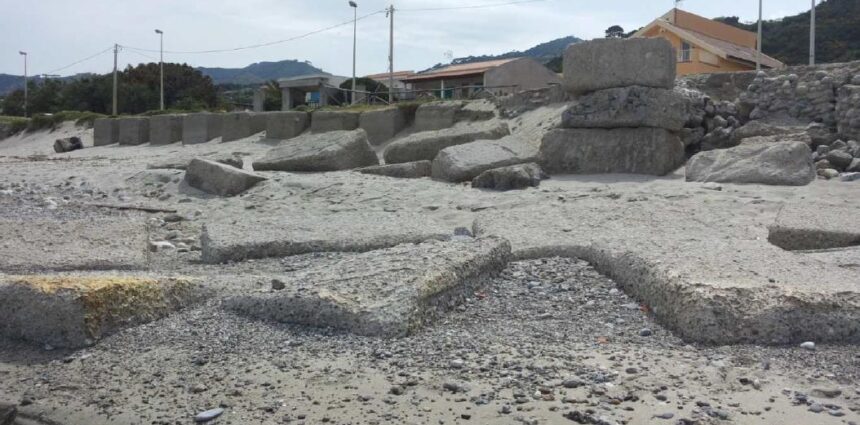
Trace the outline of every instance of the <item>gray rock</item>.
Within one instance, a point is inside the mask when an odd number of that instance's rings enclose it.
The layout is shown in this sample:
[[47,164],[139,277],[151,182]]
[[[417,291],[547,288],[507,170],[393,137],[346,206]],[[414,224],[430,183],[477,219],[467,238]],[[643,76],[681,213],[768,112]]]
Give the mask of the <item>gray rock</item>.
[[548,174],[588,174],[621,173],[659,175],[664,175],[673,171],[684,163],[684,147],[678,136],[664,129],[646,128],[636,129],[558,129],[548,132],[543,138],[540,150],[540,164]]
[[852,163],[854,159],[853,156],[844,150],[832,150],[825,155],[827,160],[831,165],[838,170],[846,170]]
[[724,149],[737,146],[737,142],[732,139],[732,129],[730,128],[720,127],[705,135],[700,142],[700,147],[702,151],[708,151],[718,149]]
[[455,124],[458,111],[463,108],[463,102],[433,102],[420,105],[416,110],[415,117],[414,127],[417,132],[439,130],[451,127]]
[[190,186],[211,194],[222,196],[234,196],[249,189],[266,178],[262,176],[236,168],[232,166],[205,159],[195,158],[189,163],[185,173],[185,180]]
[[818,169],[817,174],[822,177],[829,180],[829,179],[833,179],[839,177],[840,174],[838,170],[831,168],[824,168],[822,169]]
[[387,108],[362,112],[359,119],[359,127],[363,129],[367,134],[370,143],[375,146],[383,143],[394,138],[406,125],[406,119],[402,110],[397,107],[391,107]]
[[685,147],[694,146],[700,144],[706,133],[704,128],[700,127],[694,128],[685,128],[680,131],[679,135],[681,140]]
[[103,146],[118,143],[119,137],[119,128],[117,119],[107,118],[99,118],[94,121],[93,131],[94,139],[94,146]]
[[580,97],[563,113],[562,128],[608,128],[651,127],[679,131],[687,121],[690,114],[690,105],[686,97],[673,90],[636,86],[600,90]]
[[[812,141],[808,134],[804,132],[797,133],[789,133],[777,135],[748,137],[741,140],[741,144],[770,144],[784,142],[800,142],[810,146],[812,145]],[[734,133],[733,135],[732,134],[734,140]]]
[[169,114],[159,115],[150,117],[149,129],[150,133],[149,140],[152,145],[162,145],[175,143],[182,140],[183,124],[183,115]]
[[79,137],[71,137],[67,138],[56,139],[53,147],[56,153],[64,153],[85,148],[84,147],[82,142]]
[[120,145],[138,145],[146,143],[149,141],[149,118],[141,117],[130,117],[128,118],[122,118],[118,119],[119,135],[118,141]]
[[194,421],[198,423],[202,423],[211,421],[221,416],[224,412],[224,408],[215,408],[199,413],[195,416]]
[[472,181],[472,187],[503,191],[515,189],[522,189],[530,187],[538,187],[542,179],[547,178],[538,165],[533,163],[515,165],[493,169],[483,172]]
[[860,172],[860,158],[857,158],[853,159],[848,167],[847,166],[845,172],[853,173]]
[[310,121],[310,114],[305,112],[291,111],[285,111],[281,112],[272,112],[266,114],[266,137],[270,139],[279,139],[284,140],[293,138],[298,136],[308,128]]
[[257,170],[318,172],[344,170],[380,164],[379,160],[369,144],[364,130],[359,129],[352,131],[334,131],[318,134],[307,134],[285,141],[265,154],[264,158],[253,162],[253,168]]
[[497,140],[480,140],[473,142],[449,147],[440,151],[433,161],[432,174],[434,179],[453,182],[469,181],[485,171],[495,168],[524,163],[538,161],[538,148],[515,135],[510,135]]
[[451,146],[460,145],[478,140],[494,140],[509,135],[508,125],[497,120],[488,120],[479,122],[469,123],[463,122],[457,124],[453,127],[435,131],[427,131],[416,133],[394,141],[384,151],[385,162],[390,164],[434,159],[440,151]]
[[366,174],[378,175],[397,178],[416,178],[429,177],[431,174],[431,162],[425,160],[405,163],[385,165],[380,165],[362,168],[355,170],[361,173]]
[[811,152],[808,146],[799,142],[786,142],[786,143],[741,145],[733,148],[699,153],[690,159],[686,168],[686,181],[728,183],[740,183],[799,186],[808,184],[815,179],[815,170],[811,158]]
[[669,89],[673,89],[676,73],[676,59],[675,52],[668,40],[660,38],[634,38],[630,39],[602,39],[572,44],[564,52],[564,86],[569,92],[582,93],[617,87],[640,86]]
[[0,402],[0,425],[12,425],[15,423],[15,419],[17,415],[17,407],[15,404],[9,403]]
[[311,130],[316,133],[320,133],[334,131],[349,131],[357,129],[359,126],[360,113],[353,111],[316,111],[311,114]]
[[841,175],[840,177],[840,181],[847,182],[860,181],[860,172],[849,172],[851,173],[846,173]]

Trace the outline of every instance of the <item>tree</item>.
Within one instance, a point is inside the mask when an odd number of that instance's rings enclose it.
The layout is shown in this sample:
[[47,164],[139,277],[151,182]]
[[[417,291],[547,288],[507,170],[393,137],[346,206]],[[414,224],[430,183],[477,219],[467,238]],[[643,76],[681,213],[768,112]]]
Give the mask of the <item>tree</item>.
[[266,82],[263,88],[264,98],[264,111],[277,111],[281,110],[282,104],[282,92],[278,83],[277,80],[271,80]]
[[625,31],[621,26],[617,25],[614,25],[610,27],[605,31],[606,37],[607,38],[624,38],[625,36]]

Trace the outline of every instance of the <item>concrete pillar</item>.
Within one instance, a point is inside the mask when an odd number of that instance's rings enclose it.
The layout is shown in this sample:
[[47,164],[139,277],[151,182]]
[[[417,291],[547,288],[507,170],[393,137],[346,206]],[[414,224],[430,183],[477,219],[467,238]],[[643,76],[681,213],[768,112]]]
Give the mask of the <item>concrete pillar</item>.
[[265,91],[262,89],[258,89],[254,92],[253,103],[253,112],[263,112],[264,108],[265,95]]
[[329,93],[327,88],[323,86],[319,86],[319,95],[320,93],[319,100],[319,106],[324,106],[328,105],[329,97]]
[[292,103],[291,94],[291,88],[282,88],[282,111],[289,111],[293,107]]

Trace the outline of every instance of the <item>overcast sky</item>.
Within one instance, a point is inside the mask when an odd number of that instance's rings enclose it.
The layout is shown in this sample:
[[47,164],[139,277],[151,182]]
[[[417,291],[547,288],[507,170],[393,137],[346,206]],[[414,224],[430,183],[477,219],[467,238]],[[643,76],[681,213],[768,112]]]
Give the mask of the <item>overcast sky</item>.
[[[84,72],[108,72],[112,67],[112,56],[109,52],[67,69],[55,70],[109,48],[114,43],[144,49],[158,50],[157,27],[165,32],[165,51],[193,51],[232,48],[286,39],[351,20],[354,13],[345,0],[40,0],[34,1],[0,0],[0,73],[22,74],[23,62],[18,50],[29,52],[29,74],[55,73],[66,75]],[[627,30],[639,28],[672,8],[673,0],[550,0],[487,8],[432,11],[411,9],[456,7],[505,3],[513,0],[357,0],[359,16],[382,10],[390,3],[402,10],[395,15],[395,69],[400,70],[420,70],[446,60],[446,51],[457,57],[522,50],[542,42],[569,35],[587,39],[601,37],[607,27],[617,23]],[[165,61],[184,62],[194,66],[243,67],[254,62],[290,59],[306,60],[328,72],[343,75],[351,75],[352,41],[352,24],[301,39],[256,49],[210,54],[165,54]],[[358,75],[387,71],[389,22],[382,13],[358,21]],[[708,17],[738,15],[744,21],[754,21],[757,16],[757,2],[753,0],[685,0],[682,9]],[[774,19],[808,10],[811,0],[765,0],[765,19]],[[158,53],[148,52],[140,53],[126,49],[120,53],[120,66],[157,60]]]

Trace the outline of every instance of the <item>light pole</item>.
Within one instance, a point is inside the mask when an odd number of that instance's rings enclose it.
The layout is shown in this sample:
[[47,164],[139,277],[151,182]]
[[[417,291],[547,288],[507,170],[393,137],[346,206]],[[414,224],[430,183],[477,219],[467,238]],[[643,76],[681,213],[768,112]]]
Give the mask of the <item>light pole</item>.
[[348,5],[354,9],[354,32],[353,55],[352,84],[351,104],[355,104],[356,98],[356,57],[357,35],[357,10],[358,4],[354,1],[350,0]]
[[27,85],[28,81],[27,68],[27,62],[28,56],[27,52],[19,51],[20,55],[24,56],[24,116],[27,117],[28,99],[28,89]]
[[762,4],[763,0],[759,0],[759,8],[758,29],[757,44],[756,69],[757,71],[761,71],[761,66],[762,44]]
[[816,15],[816,0],[811,0],[811,11],[810,34],[809,62],[810,67],[811,66],[815,65],[815,49]]
[[163,52],[163,31],[155,28],[155,32],[160,36],[160,110],[165,110],[164,93],[164,75]]

